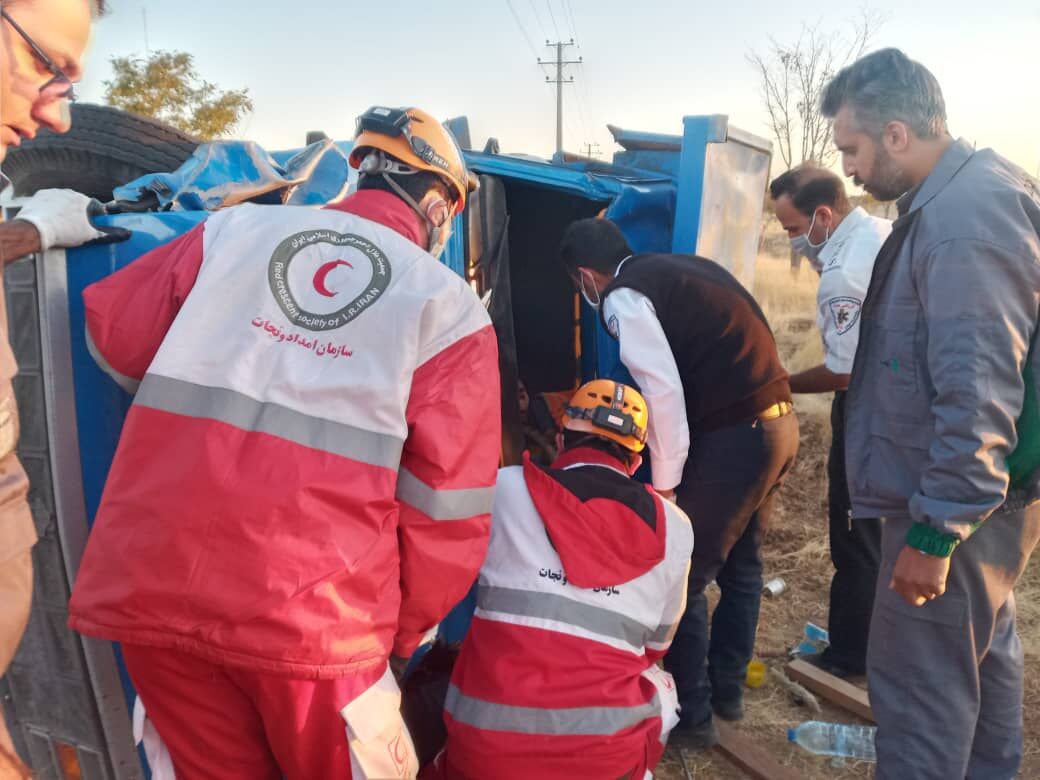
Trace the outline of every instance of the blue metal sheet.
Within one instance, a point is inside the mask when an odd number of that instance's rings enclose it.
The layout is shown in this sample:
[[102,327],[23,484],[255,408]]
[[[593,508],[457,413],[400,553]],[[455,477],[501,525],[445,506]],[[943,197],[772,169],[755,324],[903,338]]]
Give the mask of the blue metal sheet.
[[88,521],[92,525],[130,399],[113,381],[98,368],[86,350],[84,311],[82,292],[89,285],[104,278],[153,248],[169,241],[193,227],[205,217],[205,212],[126,215],[98,220],[133,230],[131,239],[122,243],[80,248],[67,251],[68,299],[76,403],[81,445],[83,481]]
[[[88,527],[93,526],[110,466],[116,450],[123,422],[132,399],[97,367],[87,350],[85,336],[85,314],[82,293],[86,287],[128,264],[141,255],[189,230],[204,218],[204,213],[168,213],[160,214],[123,215],[113,218],[101,218],[99,222],[127,228],[133,231],[131,239],[123,243],[80,248],[66,251],[68,305],[74,391],[80,447],[80,465]],[[118,645],[114,645],[120,679],[129,712],[133,711],[135,693]],[[140,758],[147,777],[150,773],[142,751]]]
[[613,159],[616,165],[658,172],[672,179],[678,179],[679,173],[680,153],[671,151],[645,150],[616,152]]
[[682,137],[677,135],[631,130],[622,128],[612,125],[607,125],[608,129],[617,144],[627,151],[642,150],[652,150],[680,152],[682,144]]
[[716,261],[736,276],[748,289],[752,288],[757,250],[757,243],[772,151],[771,143],[729,125],[727,116],[716,115],[703,117],[685,117],[672,247],[672,252],[697,254]]
[[627,187],[638,187],[671,186],[669,177],[658,174],[626,171],[614,173],[601,172],[597,170],[584,171],[575,167],[554,165],[547,161],[504,155],[492,155],[465,151],[464,156],[468,164],[474,172],[541,185],[588,199],[609,202],[619,195]]
[[675,253],[696,253],[697,241],[702,210],[706,149],[708,144],[725,142],[728,123],[727,117],[721,115],[684,117],[684,130],[677,188],[676,216],[671,251]]

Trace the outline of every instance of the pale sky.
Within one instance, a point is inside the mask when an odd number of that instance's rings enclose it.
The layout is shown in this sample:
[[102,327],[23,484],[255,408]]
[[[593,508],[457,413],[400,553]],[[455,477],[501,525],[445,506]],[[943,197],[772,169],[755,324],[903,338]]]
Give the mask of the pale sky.
[[[466,113],[478,149],[489,135],[499,138],[503,151],[550,155],[555,139],[555,95],[535,57],[553,58],[543,41],[574,38],[578,46],[567,48],[568,59],[583,58],[583,64],[567,69],[577,82],[565,88],[565,148],[578,152],[586,142],[598,142],[604,160],[616,149],[605,127],[607,122],[633,129],[680,133],[682,115],[722,113],[741,129],[769,137],[756,76],[744,57],[750,49],[765,49],[770,35],[785,43],[797,38],[801,22],[818,23],[826,30],[848,30],[861,5],[749,0],[641,0],[637,3],[606,0],[460,0],[438,3],[416,0],[263,2],[259,0],[111,0],[112,12],[97,24],[81,94],[86,101],[100,102],[111,56],[145,52],[145,8],[148,48],[190,51],[202,76],[224,88],[248,87],[256,108],[236,133],[274,150],[302,146],[307,130],[323,130],[339,140],[351,137],[355,117],[371,104],[418,105],[442,119]],[[944,90],[952,134],[995,149],[1036,175],[1040,166],[1040,92],[1036,57],[1040,42],[1040,4],[1033,0],[868,0],[867,5],[888,17],[870,47],[897,46],[933,70]]]

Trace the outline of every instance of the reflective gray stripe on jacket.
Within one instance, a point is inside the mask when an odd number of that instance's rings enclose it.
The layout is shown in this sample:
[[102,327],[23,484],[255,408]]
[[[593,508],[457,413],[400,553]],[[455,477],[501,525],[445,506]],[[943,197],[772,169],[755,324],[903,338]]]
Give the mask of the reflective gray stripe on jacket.
[[553,707],[529,707],[504,704],[466,696],[452,682],[448,689],[444,709],[458,722],[488,731],[503,731],[551,736],[612,736],[653,717],[659,717],[661,713],[660,698],[656,692],[648,703],[629,706]]
[[[855,516],[906,516],[962,538],[1004,502],[1009,484],[1005,459],[1017,443],[1015,424],[1022,408],[1024,392],[1023,369],[1036,330],[1040,305],[1040,198],[1035,180],[990,150],[976,151],[962,139],[951,146],[922,185],[902,198],[895,233],[902,222],[907,234],[886,272],[882,249],[868,295],[847,404],[846,449],[850,492]],[[1035,482],[1027,492],[1037,494]]]

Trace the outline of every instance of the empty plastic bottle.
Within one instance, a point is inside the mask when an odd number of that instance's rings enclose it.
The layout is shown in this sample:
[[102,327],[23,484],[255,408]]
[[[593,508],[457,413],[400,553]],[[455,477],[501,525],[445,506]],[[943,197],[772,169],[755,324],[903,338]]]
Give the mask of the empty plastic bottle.
[[829,632],[825,629],[822,628],[811,622],[807,622],[803,630],[805,637],[811,641],[818,641],[829,644]]
[[788,740],[798,744],[806,750],[819,755],[826,755],[870,761],[876,761],[875,746],[874,742],[876,727],[810,721],[788,731]]
[[819,653],[829,645],[829,632],[826,630],[810,622],[804,626],[804,635],[805,639],[801,642],[795,652],[798,655],[810,655]]

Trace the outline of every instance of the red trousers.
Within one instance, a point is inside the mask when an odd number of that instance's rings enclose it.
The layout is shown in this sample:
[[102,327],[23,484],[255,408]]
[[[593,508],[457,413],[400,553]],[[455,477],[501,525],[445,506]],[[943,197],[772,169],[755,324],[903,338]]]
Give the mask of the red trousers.
[[129,674],[151,720],[170,753],[178,780],[280,780],[283,776],[289,780],[350,780],[351,760],[345,723],[339,711],[382,676],[384,669],[377,667],[350,678],[330,680],[294,679],[216,665],[176,651],[124,644],[122,648]]

